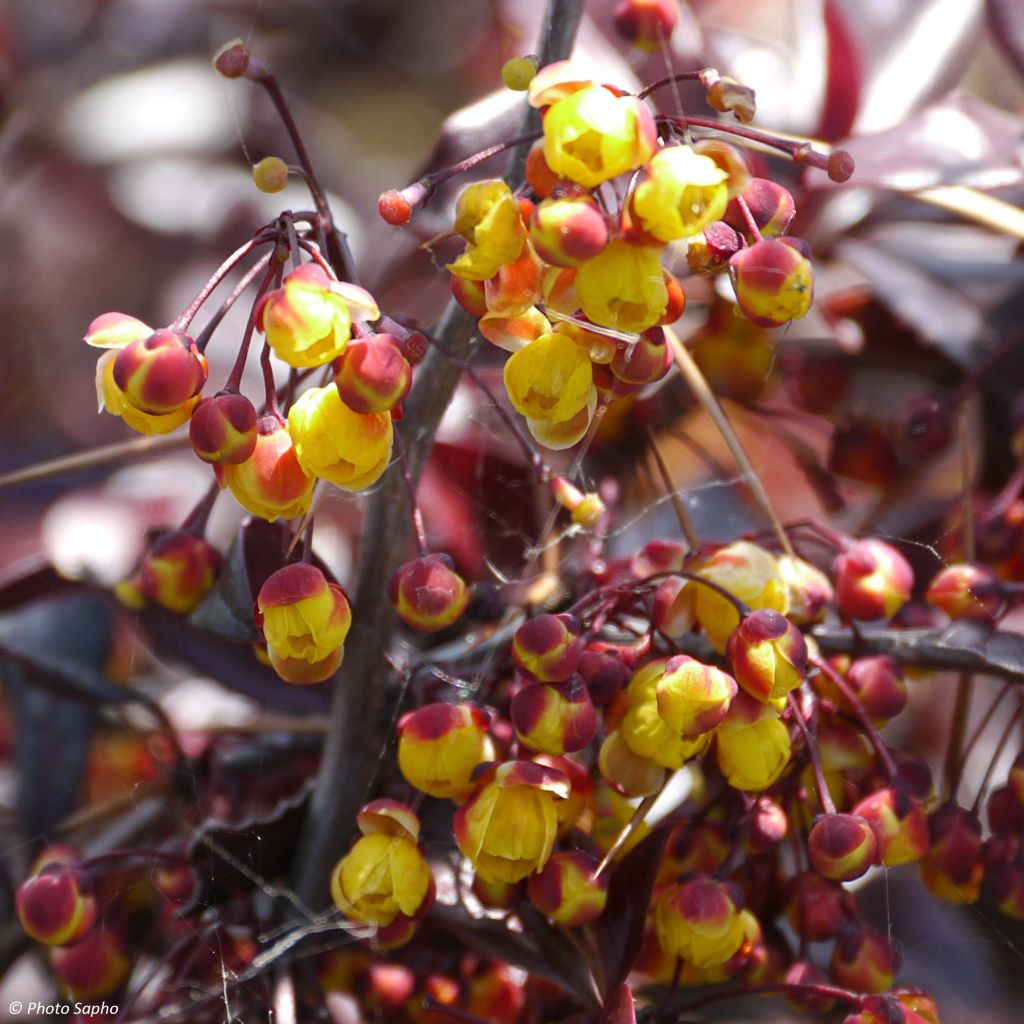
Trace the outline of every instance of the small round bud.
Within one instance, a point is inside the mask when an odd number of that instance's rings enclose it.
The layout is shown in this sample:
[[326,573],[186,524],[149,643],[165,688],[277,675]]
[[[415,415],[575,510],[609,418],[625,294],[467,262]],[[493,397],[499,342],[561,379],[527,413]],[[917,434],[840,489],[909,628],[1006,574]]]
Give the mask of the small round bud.
[[780,574],[787,589],[789,600],[788,617],[797,624],[806,626],[821,621],[827,606],[835,598],[832,585],[827,576],[815,566],[800,558],[783,555],[778,560]]
[[577,927],[595,920],[604,910],[608,894],[608,874],[595,876],[597,864],[595,859],[579,851],[555,852],[540,872],[530,877],[527,883],[528,898],[535,908],[555,923],[564,927]]
[[894,949],[882,934],[861,924],[850,922],[839,935],[830,962],[830,972],[839,984],[859,992],[874,993],[886,992],[892,987],[902,959],[898,951]]
[[534,208],[529,219],[530,238],[538,255],[547,263],[562,267],[575,267],[599,254],[607,245],[609,234],[607,220],[594,201],[589,199],[545,199]]
[[953,620],[962,618],[988,620],[994,617],[1002,605],[997,574],[987,566],[962,563],[947,566],[940,570],[929,585],[925,598],[928,603],[940,609]]
[[634,344],[623,343],[619,345],[609,366],[614,377],[625,384],[639,387],[658,381],[668,373],[672,365],[671,350],[666,341],[663,328],[653,327],[643,333]]
[[750,320],[762,327],[776,327],[805,315],[810,308],[813,295],[813,269],[809,260],[795,248],[780,240],[768,238],[757,242],[735,253],[729,261],[730,276],[740,309]]
[[180,408],[201,391],[206,379],[206,365],[191,349],[191,340],[185,335],[162,329],[131,343],[119,351],[113,365],[113,380],[131,405],[144,412],[157,415],[170,413]]
[[473,788],[472,775],[478,764],[495,759],[494,743],[487,733],[487,716],[478,706],[467,703],[432,703],[409,713],[401,718],[398,724],[398,764],[403,776],[413,786],[431,796],[458,800],[466,797]]
[[515,91],[526,91],[537,72],[539,64],[538,58],[532,55],[512,57],[504,63],[501,69],[501,78],[508,89]]
[[394,226],[403,226],[409,223],[415,209],[427,200],[432,192],[432,188],[424,182],[417,182],[401,190],[387,190],[378,197],[378,213],[385,222]]
[[776,801],[763,796],[757,799],[753,813],[749,820],[745,838],[747,847],[755,853],[766,853],[773,849],[786,838],[788,830],[788,819],[785,811]]
[[287,185],[288,175],[288,166],[281,158],[274,156],[268,156],[259,161],[252,169],[252,174],[255,185],[263,193],[272,194],[282,192]]
[[761,701],[774,700],[784,696],[800,685],[806,675],[808,654],[806,643],[800,630],[781,613],[766,608],[753,612],[740,622],[729,638],[726,654],[737,682],[750,695]]
[[367,414],[387,412],[397,407],[407,397],[412,381],[411,367],[402,353],[400,344],[396,338],[387,334],[370,334],[350,342],[343,353],[340,368],[335,377],[335,385],[344,404],[356,413]]
[[172,530],[163,534],[151,545],[143,556],[140,573],[142,593],[150,600],[170,611],[184,615],[192,612],[212,586],[222,565],[222,559],[218,550],[206,541],[185,531]]
[[597,723],[596,714],[586,685],[577,674],[564,682],[529,684],[518,690],[511,702],[510,717],[520,741],[531,750],[552,755],[559,755],[576,752],[587,746],[595,735]]
[[[883,724],[900,713],[907,703],[907,688],[899,662],[885,654],[855,659],[847,669],[846,680],[853,693],[876,724]],[[846,711],[854,710],[839,696],[837,703]]]
[[223,77],[231,79],[242,77],[247,71],[251,58],[248,50],[242,40],[238,39],[229,42],[220,47],[213,57],[213,64],[215,68]]
[[877,841],[876,861],[891,867],[922,859],[929,846],[928,820],[923,810],[901,786],[886,786],[870,794],[854,806],[851,813],[866,820],[874,833]]
[[23,929],[32,938],[47,945],[56,946],[70,945],[82,939],[91,930],[96,918],[96,905],[92,895],[83,891],[83,875],[76,867],[53,863],[21,883],[15,896],[15,912]]
[[846,150],[834,150],[829,156],[827,172],[830,180],[839,183],[845,182],[854,174],[855,164],[851,155]]
[[471,890],[481,904],[489,909],[498,910],[511,910],[519,904],[525,896],[523,883],[507,883],[499,881],[485,881],[478,873],[473,879]]
[[679,13],[677,0],[622,0],[615,9],[613,16],[615,28],[622,37],[639,49],[649,51],[658,51],[668,40],[678,20]]
[[53,972],[59,987],[75,999],[81,1001],[98,1000],[117,991],[129,978],[132,965],[125,945],[112,928],[100,928],[92,931],[79,942],[72,946],[53,949],[50,955]]
[[450,558],[442,555],[425,555],[406,563],[398,569],[388,584],[389,599],[402,621],[411,628],[420,632],[434,632],[452,625],[462,614],[468,602],[468,589],[462,578],[454,572]]
[[744,940],[745,930],[732,887],[707,876],[699,875],[680,885],[670,886],[655,904],[655,923],[659,942],[663,951],[670,956],[679,956],[694,967],[704,970],[724,964],[738,951]]
[[569,679],[576,673],[582,652],[577,622],[568,616],[544,614],[529,619],[519,627],[513,637],[511,648],[512,657],[519,671],[529,678],[539,682],[559,682]]
[[826,878],[839,882],[853,881],[865,874],[875,860],[877,851],[877,840],[871,827],[865,819],[849,814],[836,814],[823,816],[813,826],[808,836],[808,851],[811,864],[818,873]]
[[[785,233],[796,214],[795,203],[790,192],[782,186],[770,179],[753,178],[741,197],[762,237],[775,237]],[[724,222],[745,236],[750,233],[749,222],[737,198],[729,203],[724,218]]]
[[856,905],[852,896],[839,884],[811,872],[804,871],[794,876],[786,886],[786,913],[788,921],[799,935],[812,942],[823,941],[834,937],[855,912]]
[[193,450],[200,459],[211,464],[236,465],[246,461],[254,452],[257,442],[257,414],[252,402],[241,394],[221,390],[217,395],[199,402],[192,414],[189,429],[189,437]]
[[853,544],[836,559],[834,566],[837,602],[841,613],[853,619],[870,621],[892,618],[909,598],[914,580],[912,568],[903,556],[892,546],[876,539],[866,539]]

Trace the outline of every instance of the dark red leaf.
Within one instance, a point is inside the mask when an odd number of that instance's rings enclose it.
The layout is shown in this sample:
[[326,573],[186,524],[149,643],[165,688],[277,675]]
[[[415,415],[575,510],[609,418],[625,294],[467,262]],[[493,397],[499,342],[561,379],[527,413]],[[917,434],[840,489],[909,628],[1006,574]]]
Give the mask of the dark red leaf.
[[987,15],[992,38],[1020,75],[1024,77],[1024,7],[1019,0],[987,0]]
[[851,131],[858,109],[863,73],[860,51],[848,25],[847,17],[836,0],[827,0],[824,15],[827,44],[827,69],[824,98],[817,135],[828,141],[844,137]]

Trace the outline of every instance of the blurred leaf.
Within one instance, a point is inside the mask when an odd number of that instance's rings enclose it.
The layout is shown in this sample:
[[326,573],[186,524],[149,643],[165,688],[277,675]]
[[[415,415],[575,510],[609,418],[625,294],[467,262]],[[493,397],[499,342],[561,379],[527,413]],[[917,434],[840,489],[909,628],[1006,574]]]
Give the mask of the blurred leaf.
[[30,565],[16,565],[12,572],[0,578],[0,613],[13,609],[30,601],[53,595],[58,592],[82,589],[82,584],[77,581],[61,576],[50,562],[34,562]]
[[863,63],[861,53],[839,0],[826,0],[824,20],[827,43],[827,70],[823,103],[816,135],[829,141],[843,137],[850,133],[856,117],[863,80]]
[[604,970],[604,993],[606,999],[623,985],[640,951],[648,906],[669,831],[669,827],[659,827],[634,847],[614,869],[610,881],[607,905],[594,925]]
[[987,13],[992,38],[1020,75],[1024,78],[1024,7],[1019,0],[987,0]]

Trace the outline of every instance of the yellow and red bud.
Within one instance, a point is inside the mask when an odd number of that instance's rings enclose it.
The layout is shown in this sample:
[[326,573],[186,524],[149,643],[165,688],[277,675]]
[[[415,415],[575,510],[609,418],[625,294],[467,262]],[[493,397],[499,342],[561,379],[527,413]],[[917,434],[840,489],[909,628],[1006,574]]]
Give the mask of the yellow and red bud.
[[768,239],[757,242],[733,255],[729,261],[730,274],[739,309],[753,322],[761,327],[776,327],[804,316],[810,308],[813,295],[813,270],[810,260],[787,240]]
[[841,932],[836,942],[830,962],[830,972],[839,984],[859,992],[872,993],[886,992],[892,987],[902,959],[899,953],[882,934],[866,926],[850,922]]
[[91,930],[96,918],[96,905],[93,896],[84,889],[84,875],[74,866],[53,862],[27,878],[19,885],[15,897],[15,912],[23,929],[32,938],[49,946],[66,946],[78,942]]
[[561,267],[575,267],[599,254],[606,246],[609,236],[607,219],[592,199],[545,199],[534,208],[529,224],[530,239],[538,255],[547,263]]
[[296,458],[304,471],[314,477],[325,479],[341,489],[349,491],[362,491],[378,480],[390,462],[393,440],[393,419],[387,412],[369,413],[356,412],[343,401],[337,387],[329,386],[305,391],[288,412],[288,429],[293,440]]
[[741,691],[733,700],[727,715],[715,730],[715,750],[718,767],[730,785],[742,791],[754,792],[766,789],[780,777],[789,763],[791,748],[789,734],[776,709],[770,704],[763,703]]
[[229,489],[238,503],[252,513],[270,521],[280,518],[292,518],[304,514],[309,506],[315,480],[301,465],[290,432],[276,417],[268,416],[258,421],[256,444],[252,454],[242,463],[214,466],[219,484]]
[[914,582],[913,570],[904,557],[892,546],[876,539],[866,539],[854,543],[836,558],[834,569],[837,603],[842,614],[852,619],[869,621],[892,618],[909,598]]
[[51,949],[50,962],[58,988],[74,1000],[83,1001],[97,1000],[116,992],[128,981],[132,967],[127,948],[112,928],[94,929],[75,945]]
[[670,659],[665,665],[664,673],[657,683],[656,690],[658,713],[665,724],[685,739],[694,739],[714,728],[724,718],[737,691],[736,681],[725,672],[685,655],[680,655]]
[[952,619],[966,618],[970,619],[989,620],[996,615],[1002,604],[997,574],[987,566],[962,563],[947,566],[940,570],[932,580],[925,595],[925,601],[940,609]]
[[761,701],[777,700],[800,686],[806,674],[808,654],[806,642],[800,630],[781,613],[767,609],[759,609],[743,619],[730,636],[727,647],[727,657],[737,683],[750,695]]
[[552,755],[560,755],[579,751],[588,745],[596,733],[597,716],[586,685],[580,676],[576,675],[562,682],[545,682],[528,684],[517,691],[511,702],[510,717],[520,741],[531,750]]
[[192,350],[191,339],[172,331],[162,329],[153,332],[146,337],[132,342],[118,352],[113,364],[113,380],[125,399],[139,411],[152,415],[166,415],[180,409],[200,392],[206,379],[206,365],[204,360]]
[[267,579],[261,588],[256,603],[272,666],[284,680],[294,683],[316,683],[329,678],[341,662],[343,645],[351,624],[351,606],[341,587],[328,582],[320,570],[306,563],[295,563],[278,570]]
[[756,114],[756,103],[754,90],[727,76],[723,76],[713,83],[707,90],[706,98],[709,106],[720,113],[732,112],[740,122],[751,122]]
[[772,850],[785,839],[789,828],[788,819],[785,811],[781,805],[772,799],[762,796],[757,801],[748,823],[744,838],[747,849],[755,853],[765,853]]
[[478,765],[494,759],[494,745],[487,733],[488,722],[486,714],[477,705],[466,703],[433,703],[405,715],[398,722],[398,765],[405,779],[416,788],[434,797],[461,800],[473,789],[472,774]]
[[254,183],[259,191],[269,194],[274,194],[283,191],[287,185],[288,177],[288,167],[284,160],[275,156],[267,156],[258,162],[252,169],[252,175]]
[[646,330],[640,338],[632,344],[621,343],[617,346],[609,367],[616,378],[626,384],[638,387],[660,380],[668,373],[672,365],[672,354],[666,340],[663,328],[655,326]]
[[805,626],[819,622],[823,618],[826,608],[834,598],[834,592],[831,583],[826,575],[814,565],[798,557],[783,555],[778,558],[779,571],[787,590],[789,607],[787,614],[790,619],[798,625]]
[[201,400],[192,413],[189,428],[189,438],[193,451],[203,461],[214,464],[237,465],[247,460],[254,452],[257,442],[257,414],[251,400],[236,392],[222,391],[211,398]]
[[103,349],[121,349],[135,342],[144,340],[154,333],[152,328],[137,318],[118,312],[109,312],[101,315],[92,321],[83,339],[90,346]]
[[633,752],[623,738],[619,729],[608,732],[599,750],[598,767],[602,777],[611,785],[629,797],[645,797],[659,792],[665,783],[666,769],[650,759]]
[[450,626],[461,616],[467,605],[469,596],[466,584],[454,570],[452,561],[448,555],[425,555],[404,564],[394,574],[388,584],[389,600],[402,621],[411,628],[424,633],[436,631]]
[[[774,181],[762,178],[753,178],[741,197],[747,208],[755,225],[763,237],[772,238],[784,234],[792,221],[796,212],[794,200],[790,192]],[[742,234],[748,235],[748,241],[752,241],[750,224],[737,199],[733,199],[729,204],[723,219],[730,226]]]
[[488,311],[484,291],[483,282],[452,275],[450,281],[452,296],[462,309],[470,315],[478,319],[486,315]]
[[541,293],[541,266],[532,247],[526,244],[517,260],[500,265],[493,276],[483,282],[484,296],[488,312],[500,317],[514,317],[526,315],[532,310]]
[[725,267],[730,259],[741,247],[741,238],[733,228],[721,221],[716,221],[688,240],[686,256],[688,269],[695,275],[707,276]]
[[875,833],[877,844],[876,863],[892,866],[919,860],[924,856],[928,849],[930,840],[927,817],[919,804],[911,798],[902,786],[886,786],[868,795],[853,807],[852,814],[864,818]]
[[947,802],[935,809],[929,817],[930,845],[920,864],[922,882],[932,895],[946,902],[957,904],[975,903],[979,897],[984,868],[982,857],[983,842],[981,825],[976,815],[952,802]]
[[478,326],[480,333],[490,342],[497,347],[511,353],[517,352],[543,336],[551,333],[552,329],[550,321],[533,305],[523,313],[511,316],[488,312],[485,305],[484,313],[480,319]]
[[567,851],[553,854],[543,869],[530,877],[527,883],[528,897],[533,906],[556,924],[565,927],[578,927],[594,920],[603,912],[608,897],[608,874],[596,876],[597,861],[592,857],[579,851]]
[[835,937],[856,912],[856,904],[853,896],[838,883],[824,878],[813,872],[805,871],[794,875],[787,884],[785,892],[786,917],[790,925],[801,937],[813,942],[824,941]]
[[789,966],[785,973],[783,980],[785,984],[799,987],[786,993],[786,1001],[797,1010],[812,1014],[826,1014],[835,1006],[835,998],[813,990],[814,986],[829,985],[830,979],[824,971],[808,960],[798,960]]
[[454,822],[456,844],[485,882],[515,883],[544,867],[550,856],[558,829],[556,803],[570,794],[570,779],[560,771],[530,761],[509,761],[482,774],[474,793],[457,811]]
[[[881,724],[898,715],[907,703],[907,688],[900,665],[894,658],[884,655],[854,659],[849,666],[845,675],[846,682],[853,694],[875,722]],[[837,692],[836,703],[842,710],[853,712],[853,707]]]
[[222,565],[222,558],[218,550],[202,538],[183,530],[165,532],[148,548],[143,557],[140,570],[141,590],[145,597],[170,611],[183,615],[191,612],[211,588]]
[[383,192],[378,199],[378,213],[385,222],[393,226],[403,226],[410,222],[414,210],[428,198],[432,191],[424,182],[417,182],[401,190],[390,189]]
[[[603,86],[589,83],[552,103],[544,118],[544,158],[553,172],[587,188],[594,188],[604,182],[640,167],[650,159],[655,149],[657,133],[653,116],[642,101],[632,96],[619,96]],[[531,83],[531,103],[535,103],[538,93]]]
[[664,892],[655,905],[655,924],[660,945],[667,955],[680,957],[688,965],[703,970],[724,964],[738,951],[744,941],[745,930],[733,888],[708,876],[697,876],[679,885],[672,886]]
[[809,858],[814,870],[826,878],[839,882],[852,881],[863,876],[875,861],[877,853],[877,838],[867,819],[850,814],[823,815],[812,827],[807,840]]
[[615,8],[613,16],[615,28],[622,37],[639,49],[647,51],[658,51],[668,40],[677,22],[679,13],[677,0],[622,0]]
[[535,681],[544,683],[559,682],[569,679],[576,673],[582,652],[578,623],[569,616],[563,615],[542,614],[527,620],[516,631],[512,639],[511,653],[516,666],[522,674]]
[[331,278],[316,263],[307,263],[292,271],[284,280],[282,286],[267,293],[260,299],[257,309],[256,326],[266,337],[275,354],[293,368],[317,367],[329,363],[342,354],[351,335],[351,317],[345,299],[333,290]]
[[373,414],[387,412],[399,405],[407,396],[412,380],[411,367],[403,355],[398,339],[386,334],[370,334],[350,342],[342,356],[340,368],[335,376],[335,384],[344,406],[359,414]]

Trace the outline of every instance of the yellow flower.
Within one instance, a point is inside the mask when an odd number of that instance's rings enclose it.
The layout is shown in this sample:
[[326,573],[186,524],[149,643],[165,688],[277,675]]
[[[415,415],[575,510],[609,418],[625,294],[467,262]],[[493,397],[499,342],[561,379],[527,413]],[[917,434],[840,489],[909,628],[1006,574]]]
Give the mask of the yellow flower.
[[261,300],[258,311],[257,325],[278,357],[294,368],[317,367],[329,363],[342,354],[351,335],[351,319],[348,306],[342,295],[337,293],[326,273],[313,262],[302,265],[287,276],[282,287],[270,292]]
[[661,255],[659,249],[632,245],[621,239],[610,241],[600,254],[582,264],[576,271],[575,286],[583,312],[593,323],[625,332],[641,333],[658,322],[667,309],[668,293],[661,264]]
[[728,885],[707,876],[699,876],[665,890],[655,907],[655,925],[660,945],[667,955],[681,957],[686,964],[704,970],[726,963],[740,948],[745,938],[744,923]]
[[727,174],[712,158],[697,154],[688,146],[669,146],[657,152],[647,165],[645,179],[636,188],[632,202],[634,212],[644,230],[665,243],[695,235],[724,215],[728,201]]
[[654,151],[656,132],[652,116],[642,101],[630,96],[619,97],[603,86],[591,84],[559,99],[550,106],[544,118],[544,157],[553,172],[587,188],[593,188],[610,179],[639,167],[649,160]]
[[779,778],[789,762],[791,747],[787,728],[772,705],[760,702],[741,691],[733,701],[727,716],[715,730],[717,764],[730,786],[743,791],[754,792],[764,790]]
[[461,800],[473,789],[471,777],[476,766],[495,757],[493,743],[487,733],[487,716],[477,705],[466,703],[442,703],[429,704],[404,716],[398,723],[398,763],[403,776],[411,785],[431,796]]
[[482,779],[476,791],[459,809],[454,819],[454,834],[460,850],[472,863],[479,877],[488,883],[515,883],[543,867],[549,860],[558,829],[556,801],[567,797],[570,791],[569,780],[562,772],[528,761],[511,761],[500,765]]
[[313,388],[302,394],[289,411],[288,422],[299,463],[306,472],[329,481],[339,488],[350,491],[361,491],[377,481],[390,461],[393,439],[392,419],[389,413],[362,414],[354,412],[344,404],[334,385],[323,388]]
[[360,837],[349,852],[336,866],[331,883],[332,897],[339,910],[347,917],[358,922],[384,926],[392,923],[399,914],[413,918],[430,895],[432,878],[429,866],[415,841],[403,835],[372,833]]
[[570,419],[586,407],[594,390],[592,367],[585,350],[564,333],[555,332],[543,335],[512,355],[504,366],[504,382],[513,406],[524,417],[559,423]]
[[462,190],[456,204],[455,230],[465,238],[469,244],[464,252],[446,268],[457,276],[471,280],[484,281],[494,276],[502,265],[514,262],[520,255],[526,235],[519,205],[507,184],[497,179],[472,183]]

